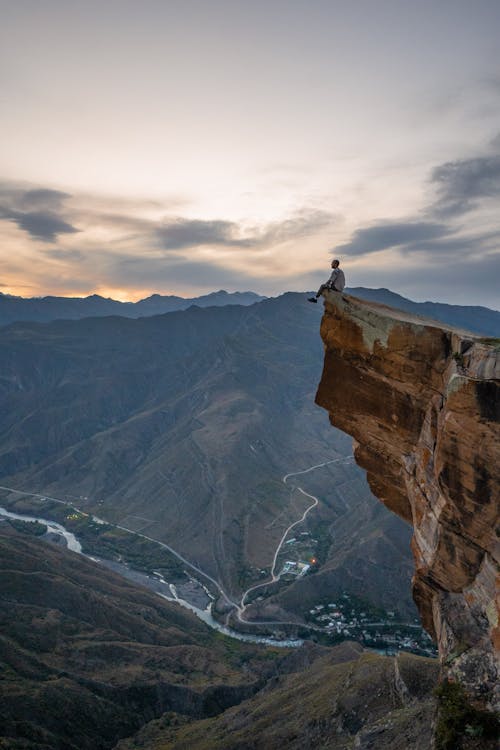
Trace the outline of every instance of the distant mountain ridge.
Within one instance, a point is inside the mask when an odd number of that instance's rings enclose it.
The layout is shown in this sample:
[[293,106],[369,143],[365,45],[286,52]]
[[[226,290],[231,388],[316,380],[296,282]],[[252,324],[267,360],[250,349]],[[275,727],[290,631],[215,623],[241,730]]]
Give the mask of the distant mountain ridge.
[[97,317],[115,315],[131,318],[147,317],[186,309],[195,305],[201,307],[236,305],[248,306],[266,298],[251,291],[227,293],[224,289],[198,297],[184,298],[179,296],[154,294],[137,302],[121,302],[95,294],[84,298],[51,296],[27,298],[0,293],[0,326],[22,321],[47,322],[58,319],[79,319],[87,317]]
[[[30,298],[8,295],[0,293],[0,326],[22,321],[45,322],[60,319],[76,319],[116,315],[129,318],[138,318],[184,310],[192,306],[207,307],[234,305],[248,306],[267,298],[252,291],[227,293],[224,289],[198,297],[184,298],[179,296],[154,294],[137,302],[122,302],[94,294],[85,298],[76,298],[51,296]],[[500,336],[500,312],[486,307],[453,305],[437,302],[416,302],[385,288],[375,289],[360,287],[346,288],[348,293],[366,300],[378,302],[488,336]]]

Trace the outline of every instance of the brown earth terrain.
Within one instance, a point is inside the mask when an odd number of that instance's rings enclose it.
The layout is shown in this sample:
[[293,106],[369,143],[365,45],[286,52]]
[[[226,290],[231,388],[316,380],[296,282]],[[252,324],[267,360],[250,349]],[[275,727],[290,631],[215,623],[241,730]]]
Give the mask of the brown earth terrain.
[[405,654],[396,657],[383,657],[361,652],[358,646],[346,642],[312,664],[307,671],[278,677],[264,691],[215,718],[196,722],[186,721],[174,714],[167,714],[159,721],[147,727],[132,739],[118,744],[115,750],[132,750],[139,747],[149,750],[280,750],[303,750],[307,748],[345,750],[429,750],[436,702],[431,693],[437,676],[437,663],[433,660]]
[[283,653],[251,646],[221,637],[193,615],[77,554],[17,532],[6,522],[0,523],[0,747],[51,750],[95,750],[112,747],[120,737],[129,735],[148,721],[171,709],[196,718],[213,715],[251,695],[275,672],[275,662]]
[[[15,530],[9,523],[0,521],[0,747],[5,750],[103,750],[114,748],[238,748],[321,747],[334,737],[339,749],[351,747],[354,740],[362,747],[424,750],[436,704],[430,692],[436,680],[437,661],[409,655],[386,658],[364,652],[359,644],[347,642],[330,649],[310,643],[294,649],[249,645],[219,635],[189,613],[77,554]],[[223,714],[220,721],[203,721]]]

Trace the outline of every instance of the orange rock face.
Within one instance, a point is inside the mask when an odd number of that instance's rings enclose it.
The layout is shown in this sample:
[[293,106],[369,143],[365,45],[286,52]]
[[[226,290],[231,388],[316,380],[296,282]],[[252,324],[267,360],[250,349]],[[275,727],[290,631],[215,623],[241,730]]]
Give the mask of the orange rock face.
[[374,303],[327,291],[321,333],[325,346],[325,365],[315,401],[329,412],[331,423],[354,437],[356,461],[366,470],[371,489],[388,507],[414,526],[413,547],[415,562],[413,593],[425,627],[437,642],[443,667],[448,675],[461,681],[476,701],[497,709],[500,703],[498,688],[500,638],[499,617],[499,548],[498,509],[500,474],[500,352],[499,344]]

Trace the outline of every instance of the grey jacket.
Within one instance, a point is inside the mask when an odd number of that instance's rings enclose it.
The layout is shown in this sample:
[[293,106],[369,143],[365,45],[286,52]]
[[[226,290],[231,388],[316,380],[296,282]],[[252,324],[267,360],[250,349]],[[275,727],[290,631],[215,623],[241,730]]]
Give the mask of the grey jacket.
[[345,286],[345,277],[343,271],[339,268],[335,268],[332,272],[330,277],[327,283],[330,288],[338,292],[342,292]]

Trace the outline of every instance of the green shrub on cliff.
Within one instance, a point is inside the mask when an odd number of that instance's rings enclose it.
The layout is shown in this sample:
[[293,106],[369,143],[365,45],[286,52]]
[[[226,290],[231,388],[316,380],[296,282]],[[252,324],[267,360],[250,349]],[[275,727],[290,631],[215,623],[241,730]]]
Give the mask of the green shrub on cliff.
[[[499,718],[492,713],[477,709],[471,705],[462,686],[455,682],[445,681],[434,691],[438,701],[438,714],[435,739],[436,745],[436,750],[456,750],[460,748],[489,747],[489,741],[494,742],[498,737],[500,727]],[[480,744],[474,741],[479,740]]]

